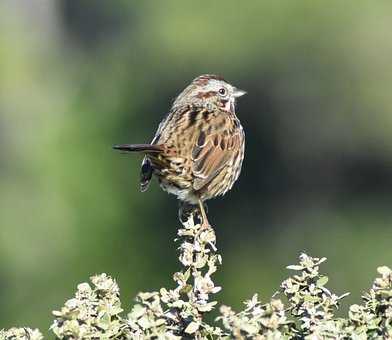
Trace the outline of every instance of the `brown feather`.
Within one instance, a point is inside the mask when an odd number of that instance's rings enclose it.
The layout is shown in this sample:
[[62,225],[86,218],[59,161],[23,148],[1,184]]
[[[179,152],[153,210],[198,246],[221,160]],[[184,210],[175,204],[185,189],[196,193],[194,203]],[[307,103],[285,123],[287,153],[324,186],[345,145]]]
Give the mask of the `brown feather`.
[[198,154],[198,157],[194,159],[193,169],[193,173],[196,178],[193,183],[193,188],[198,191],[211,182],[227,164],[233,155],[233,151],[226,147],[235,141],[236,135],[222,135],[214,134],[206,137],[207,143],[201,147],[196,144],[192,153]]

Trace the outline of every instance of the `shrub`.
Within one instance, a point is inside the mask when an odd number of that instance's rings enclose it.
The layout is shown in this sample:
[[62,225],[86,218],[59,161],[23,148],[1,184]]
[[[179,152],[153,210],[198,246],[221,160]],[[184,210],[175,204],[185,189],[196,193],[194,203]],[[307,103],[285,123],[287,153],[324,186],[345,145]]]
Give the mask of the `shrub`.
[[[236,312],[224,305],[220,307],[220,315],[212,326],[205,321],[205,315],[218,306],[213,296],[222,289],[214,283],[212,277],[222,262],[221,256],[217,253],[215,234],[213,228],[203,228],[190,216],[178,231],[179,255],[182,270],[172,275],[176,286],[172,289],[162,288],[158,291],[138,293],[136,302],[126,316],[121,305],[119,288],[115,280],[105,274],[96,275],[90,278],[91,283],[79,283],[74,297],[67,301],[61,309],[53,312],[55,318],[51,328],[57,339],[242,339],[392,339],[392,271],[387,267],[378,267],[380,277],[376,278],[370,290],[363,295],[363,305],[351,305],[347,318],[334,317],[340,302],[347,294],[337,295],[326,288],[328,277],[319,273],[319,267],[327,259],[312,257],[302,253],[299,257],[299,263],[287,267],[294,274],[281,283],[280,288],[269,301],[261,303],[256,295],[246,302],[244,311]],[[12,328],[0,331],[0,339],[24,339],[39,340],[44,338],[39,331],[26,328]]]

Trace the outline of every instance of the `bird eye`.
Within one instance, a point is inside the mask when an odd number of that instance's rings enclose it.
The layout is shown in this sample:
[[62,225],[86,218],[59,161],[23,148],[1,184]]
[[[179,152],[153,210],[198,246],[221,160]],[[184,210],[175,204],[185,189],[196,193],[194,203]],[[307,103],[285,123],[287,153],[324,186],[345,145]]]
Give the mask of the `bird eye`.
[[227,95],[226,94],[226,89],[224,88],[220,88],[218,91],[221,96]]

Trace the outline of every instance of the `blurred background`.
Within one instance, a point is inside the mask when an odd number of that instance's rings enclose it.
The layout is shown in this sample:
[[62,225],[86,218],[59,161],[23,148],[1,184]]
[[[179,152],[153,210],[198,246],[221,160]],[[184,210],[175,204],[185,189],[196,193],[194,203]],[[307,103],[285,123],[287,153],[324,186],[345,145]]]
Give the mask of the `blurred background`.
[[111,148],[112,144],[150,141],[161,119],[168,110],[173,99],[194,77],[204,73],[217,73],[249,93],[239,101],[238,113],[247,135],[246,155],[240,180],[225,198],[209,202],[209,219],[216,228],[219,248],[225,260],[214,282],[224,287],[218,300],[237,308],[256,291],[265,302],[288,274],[284,266],[295,263],[301,250],[315,256],[326,256],[329,260],[322,270],[330,276],[329,287],[339,293],[352,291],[341,311],[346,314],[348,303],[359,302],[361,293],[369,287],[379,265],[392,265],[392,94],[392,39],[391,2],[332,1],[327,4],[304,1],[256,1],[241,5],[236,1],[162,2],[38,0],[5,0],[0,4],[0,328],[23,325],[40,328],[45,334],[52,320],[51,312],[73,295],[77,283],[87,280],[92,274],[104,272],[114,276],[120,285],[124,308],[128,311],[136,292],[172,285],[171,274],[179,268],[173,241],[178,226],[176,199],[161,191],[155,181],[148,192],[141,194],[138,185],[140,157],[117,154]]

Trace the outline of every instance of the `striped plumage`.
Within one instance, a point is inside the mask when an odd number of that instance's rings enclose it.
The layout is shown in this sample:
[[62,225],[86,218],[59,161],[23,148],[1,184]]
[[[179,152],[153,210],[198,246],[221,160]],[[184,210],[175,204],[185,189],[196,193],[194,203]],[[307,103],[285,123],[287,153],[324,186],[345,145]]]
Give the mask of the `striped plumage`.
[[204,75],[195,79],[176,99],[169,113],[161,123],[151,144],[115,145],[116,149],[127,151],[142,151],[145,155],[141,170],[141,190],[146,191],[153,174],[157,177],[162,188],[166,191],[175,195],[182,201],[192,204],[199,204],[203,219],[203,224],[208,226],[208,221],[203,208],[203,201],[222,195],[232,188],[240,173],[244,154],[245,138],[243,129],[235,113],[235,99],[246,92],[237,89],[221,78],[213,75]]

